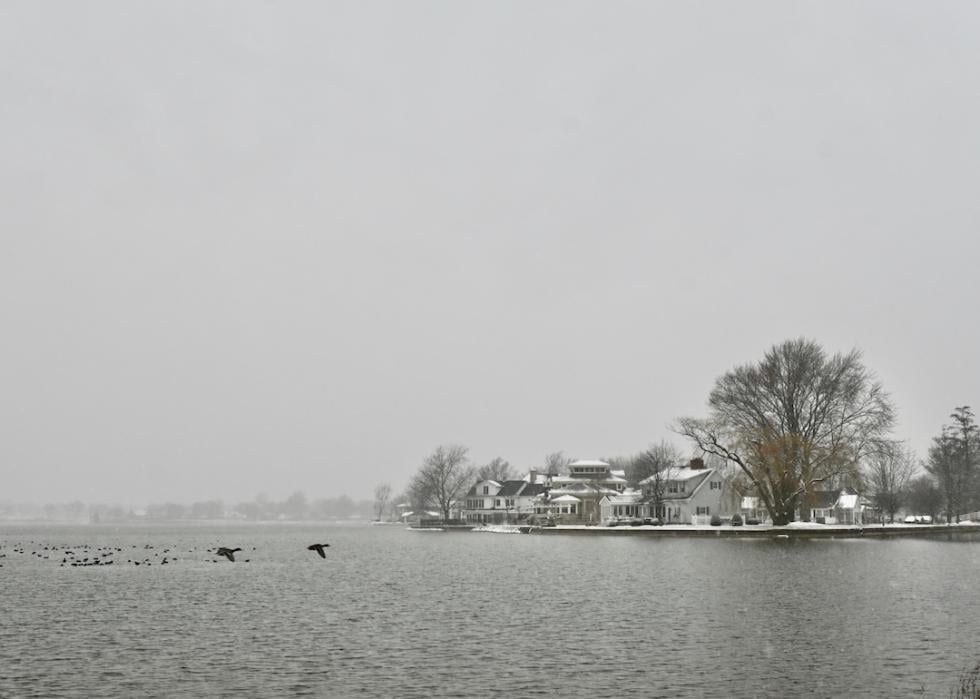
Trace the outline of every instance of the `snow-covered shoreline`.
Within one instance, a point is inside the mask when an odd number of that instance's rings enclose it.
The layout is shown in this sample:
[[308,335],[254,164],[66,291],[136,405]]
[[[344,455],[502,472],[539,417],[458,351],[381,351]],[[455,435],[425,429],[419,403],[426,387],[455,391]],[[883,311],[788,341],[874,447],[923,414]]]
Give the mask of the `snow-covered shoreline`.
[[654,536],[691,537],[796,538],[812,538],[829,537],[838,538],[920,536],[934,536],[948,533],[971,534],[980,534],[980,522],[963,522],[949,525],[943,524],[876,524],[863,526],[847,525],[830,525],[807,522],[794,522],[784,526],[762,525],[733,526],[725,524],[718,526],[705,525],[619,526],[615,527],[584,525],[559,525],[552,527],[523,527],[522,532],[536,534],[563,534],[632,535]]

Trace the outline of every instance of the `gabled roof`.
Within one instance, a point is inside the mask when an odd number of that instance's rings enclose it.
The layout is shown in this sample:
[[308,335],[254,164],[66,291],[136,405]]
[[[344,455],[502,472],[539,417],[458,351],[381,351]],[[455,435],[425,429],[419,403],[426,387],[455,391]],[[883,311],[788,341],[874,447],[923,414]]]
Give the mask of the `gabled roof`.
[[508,480],[503,483],[501,488],[496,494],[497,497],[512,497],[518,494],[524,485],[528,485],[525,481],[519,480]]
[[[671,482],[684,482],[685,486],[684,492],[671,492],[664,486],[660,501],[673,501],[686,500],[694,496],[709,479],[711,475],[715,473],[715,469],[696,469],[684,468],[671,471],[667,477],[662,477],[662,485]],[[652,476],[641,481],[640,485],[652,482],[654,477]],[[657,498],[648,498],[645,503],[653,503]]]
[[497,497],[535,496],[546,491],[546,486],[541,483],[532,483],[522,480],[509,480],[504,482],[501,488],[495,495]]
[[675,481],[689,481],[696,478],[702,479],[707,475],[715,473],[715,469],[707,468],[692,469],[687,466],[682,468],[669,468],[659,474],[652,475],[640,481],[641,484],[652,482],[659,476],[660,482]]
[[601,502],[605,502],[614,505],[624,505],[638,504],[642,502],[642,493],[635,491],[630,491],[632,492],[614,495],[608,495],[603,498]]
[[685,481],[704,476],[714,473],[714,469],[706,468],[693,469],[689,467],[683,467],[685,468],[676,469],[669,472],[668,480]]
[[520,492],[520,496],[537,496],[548,492],[548,487],[542,483],[527,483],[524,488]]
[[[467,493],[465,497],[483,495],[483,493],[478,493],[477,490],[480,487],[485,484],[491,484],[499,489],[501,487],[501,483],[493,480],[483,480],[476,482]],[[495,495],[498,493],[495,492],[488,495]]]

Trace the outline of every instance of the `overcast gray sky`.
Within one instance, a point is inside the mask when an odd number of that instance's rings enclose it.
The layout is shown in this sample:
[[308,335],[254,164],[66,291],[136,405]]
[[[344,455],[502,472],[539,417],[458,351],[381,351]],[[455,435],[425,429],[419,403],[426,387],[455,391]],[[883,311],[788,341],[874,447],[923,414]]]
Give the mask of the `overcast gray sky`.
[[715,377],[788,338],[810,336],[836,352],[858,347],[898,404],[897,434],[922,454],[955,405],[980,404],[980,329],[976,320],[980,159],[980,6],[972,2],[365,2],[9,2],[0,4],[0,499],[140,503],[220,497],[231,503],[257,494],[368,497],[379,480],[402,488],[425,456],[439,443],[465,443],[478,463],[500,455],[522,470],[540,465],[551,450],[585,458],[631,453],[665,437],[678,415],[702,415]]

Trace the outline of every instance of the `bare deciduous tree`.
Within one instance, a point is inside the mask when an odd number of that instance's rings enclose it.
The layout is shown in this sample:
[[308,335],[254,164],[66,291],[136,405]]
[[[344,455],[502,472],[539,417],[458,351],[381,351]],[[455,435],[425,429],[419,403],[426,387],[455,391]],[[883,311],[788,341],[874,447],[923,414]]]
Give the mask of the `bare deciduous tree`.
[[858,462],[875,451],[894,423],[894,411],[887,394],[862,363],[858,350],[828,357],[820,345],[808,339],[789,340],[770,349],[760,363],[739,366],[719,378],[709,397],[710,416],[706,419],[681,418],[676,431],[692,440],[705,453],[717,455],[737,465],[746,476],[776,525],[793,521],[798,506],[804,519],[809,517],[808,496],[817,485],[843,474],[859,479]]
[[386,483],[380,483],[374,487],[374,504],[377,521],[381,521],[390,500],[392,492],[392,488],[390,484]]
[[465,494],[475,477],[475,470],[469,463],[467,455],[469,448],[459,445],[440,445],[424,462],[409,485],[413,504],[420,508],[432,507],[438,510],[445,521],[451,519],[452,505]]
[[652,445],[632,458],[631,468],[627,472],[627,478],[631,487],[642,487],[644,496],[652,506],[651,511],[654,517],[666,518],[663,505],[668,482],[674,474],[681,461],[681,454],[674,445],[663,439],[661,442]]
[[895,515],[905,502],[908,496],[908,487],[916,472],[918,460],[914,452],[896,443],[888,443],[879,451],[869,457],[867,482],[873,493],[873,500],[883,516],[887,515],[890,522],[894,522]]
[[640,482],[648,477],[660,475],[667,469],[677,466],[681,460],[681,454],[675,446],[666,440],[662,440],[658,443],[653,444],[630,459],[626,466],[626,476],[630,487],[638,487]]
[[566,472],[571,460],[566,457],[562,451],[558,451],[546,455],[545,460],[545,473],[549,476],[563,475]]
[[496,457],[485,465],[480,467],[477,472],[477,480],[493,480],[499,482],[514,479],[514,472],[509,462],[500,457]]

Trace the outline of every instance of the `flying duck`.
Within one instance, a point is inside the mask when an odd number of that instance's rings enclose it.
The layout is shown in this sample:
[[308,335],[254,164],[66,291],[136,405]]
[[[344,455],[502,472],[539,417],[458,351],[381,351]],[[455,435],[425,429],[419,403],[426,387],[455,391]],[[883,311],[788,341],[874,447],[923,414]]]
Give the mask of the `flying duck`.
[[225,547],[221,547],[216,551],[216,555],[225,556],[230,562],[235,562],[234,553],[244,550],[240,548],[229,549]]
[[307,547],[308,550],[315,551],[318,553],[321,558],[326,558],[324,548],[331,546],[328,544],[313,544]]

